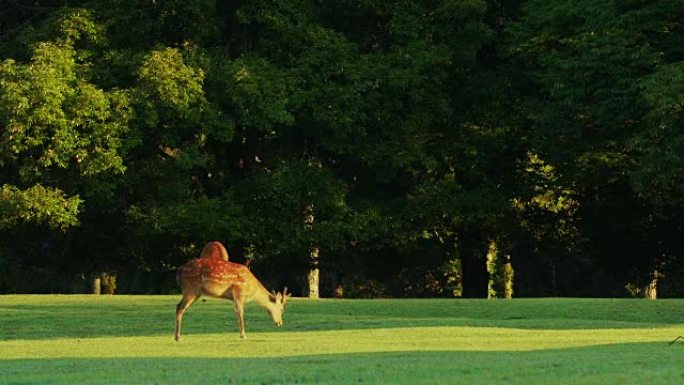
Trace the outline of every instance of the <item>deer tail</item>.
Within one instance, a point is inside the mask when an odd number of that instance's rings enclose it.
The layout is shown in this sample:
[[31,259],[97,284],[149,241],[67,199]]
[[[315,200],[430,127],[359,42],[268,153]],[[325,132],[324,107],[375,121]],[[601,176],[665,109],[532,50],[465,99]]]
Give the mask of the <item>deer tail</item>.
[[221,243],[217,241],[213,241],[206,244],[201,253],[199,258],[214,258],[221,259],[225,261],[229,261],[229,256],[227,251],[225,247]]

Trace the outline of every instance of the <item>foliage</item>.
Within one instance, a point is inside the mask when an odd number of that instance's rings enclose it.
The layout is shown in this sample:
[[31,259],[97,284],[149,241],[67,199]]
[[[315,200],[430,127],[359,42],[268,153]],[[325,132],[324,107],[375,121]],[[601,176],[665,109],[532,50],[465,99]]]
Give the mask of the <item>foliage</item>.
[[25,222],[44,223],[54,228],[64,228],[78,224],[77,212],[81,199],[77,196],[66,198],[63,191],[47,188],[38,184],[26,190],[19,190],[17,187],[5,184],[0,191],[0,228],[16,226],[18,222]]
[[[659,276],[663,295],[680,296],[684,174],[682,8],[680,0],[644,2],[449,0],[238,1],[9,0],[0,5],[0,241],[0,270],[12,270],[12,277],[35,274],[64,277],[64,287],[83,286],[82,277],[115,276],[120,290],[130,290],[133,280],[155,280],[159,291],[173,285],[173,267],[196,255],[206,241],[221,240],[238,261],[251,257],[255,267],[280,285],[301,286],[311,263],[311,250],[318,250],[324,287],[344,286],[348,294],[393,296],[486,296],[489,280],[513,271],[516,295],[626,296],[625,286]],[[495,239],[508,263],[487,271],[487,245]],[[19,286],[2,291],[30,290]]]
[[[251,213],[250,218],[252,233],[249,241],[258,247],[259,254],[266,255],[295,253],[306,254],[312,246],[324,244],[329,248],[331,243],[340,242],[343,235],[334,233],[343,225],[346,206],[344,198],[344,186],[325,170],[317,166],[293,162],[293,164],[283,166],[269,173],[257,177],[239,188],[246,211]],[[309,221],[306,217],[310,215],[314,218]]]
[[668,208],[681,207],[683,198],[681,184],[684,179],[682,172],[684,168],[684,135],[681,130],[684,125],[684,69],[684,61],[660,65],[656,71],[640,80],[641,97],[648,112],[644,115],[645,128],[630,144],[631,148],[640,153],[635,165],[635,169],[630,175],[632,184],[639,195],[655,206]]
[[[0,136],[0,163],[5,171],[5,181],[12,183],[3,185],[2,205],[5,216],[2,226],[16,225],[18,221],[27,222],[46,223],[53,227],[65,228],[78,224],[78,215],[82,201],[77,192],[88,193],[87,181],[100,174],[122,174],[126,169],[120,152],[122,147],[121,136],[126,132],[131,113],[126,93],[118,90],[104,91],[88,81],[88,65],[73,46],[78,41],[92,35],[92,25],[83,14],[75,13],[61,19],[62,27],[54,41],[36,43],[31,59],[25,64],[8,58],[0,64],[0,123],[4,128]],[[42,184],[52,184],[48,188]]]
[[[590,254],[598,265],[610,266],[616,281],[623,280],[636,269],[646,278],[660,263],[660,255],[676,248],[673,236],[682,230],[673,227],[672,219],[682,214],[677,205],[681,189],[672,187],[679,179],[681,130],[677,103],[682,91],[675,86],[682,57],[680,50],[672,45],[672,40],[682,36],[682,28],[671,16],[682,12],[678,1],[664,1],[652,3],[626,2],[555,2],[527,1],[523,7],[523,17],[509,30],[509,53],[524,69],[527,86],[535,89],[525,96],[540,155],[556,167],[559,185],[570,188],[573,210],[582,221],[571,221],[581,238],[574,236],[568,240],[584,238],[573,253]],[[573,241],[562,244],[572,247]]]

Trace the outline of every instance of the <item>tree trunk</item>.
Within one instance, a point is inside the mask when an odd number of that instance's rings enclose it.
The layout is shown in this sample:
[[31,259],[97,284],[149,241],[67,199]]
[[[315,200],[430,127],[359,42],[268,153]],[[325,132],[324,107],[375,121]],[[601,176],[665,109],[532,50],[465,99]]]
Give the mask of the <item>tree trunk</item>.
[[486,260],[487,270],[489,274],[488,286],[487,297],[489,299],[498,297],[497,292],[496,284],[497,278],[498,249],[495,241],[491,240],[488,246],[488,250],[486,256]]
[[312,248],[310,255],[310,267],[308,275],[308,288],[309,290],[308,297],[312,299],[319,299],[319,290],[320,272],[318,264],[319,252],[319,248]]
[[108,294],[114,294],[116,287],[116,280],[117,278],[115,273],[100,272],[93,274],[91,284],[91,292],[93,295]]
[[506,255],[506,261],[503,266],[503,281],[504,298],[508,299],[512,299],[513,295],[513,284],[514,272],[510,258],[510,255]]
[[650,281],[646,286],[644,292],[644,297],[647,299],[653,300],[657,299],[657,286],[659,275],[659,274],[658,270],[654,270],[651,274],[650,277]]
[[444,245],[444,249],[447,257],[442,267],[442,273],[446,279],[446,284],[444,289],[449,297],[463,297],[463,266],[457,239],[455,235],[450,235],[446,241],[441,237],[439,237],[440,242]]
[[[319,299],[319,283],[320,279],[319,262],[319,247],[312,246],[310,250],[309,267],[308,277],[307,281],[309,290],[308,297],[312,299]],[[315,221],[314,210],[314,204],[308,204],[305,210],[305,217],[304,221],[306,229],[312,230]]]
[[103,294],[110,294],[108,295],[114,294],[116,287],[116,274],[112,273],[102,273],[101,275],[102,291]]
[[445,263],[443,268],[443,272],[447,279],[447,288],[450,292],[449,296],[458,297],[463,297],[463,271],[462,262],[459,256],[454,256]]
[[644,288],[644,298],[652,300],[657,300],[657,289],[659,278],[662,276],[660,272],[661,270],[663,258],[662,258],[660,253],[656,253],[656,257],[653,258],[650,270],[649,281]]
[[510,255],[501,255],[496,241],[491,240],[489,244],[486,259],[487,270],[489,273],[488,298],[502,298],[511,299],[513,295],[513,281],[514,271],[511,262]]
[[101,293],[101,279],[99,275],[99,274],[93,276],[92,283],[92,287],[91,285],[92,291],[90,292],[94,295],[100,295]]

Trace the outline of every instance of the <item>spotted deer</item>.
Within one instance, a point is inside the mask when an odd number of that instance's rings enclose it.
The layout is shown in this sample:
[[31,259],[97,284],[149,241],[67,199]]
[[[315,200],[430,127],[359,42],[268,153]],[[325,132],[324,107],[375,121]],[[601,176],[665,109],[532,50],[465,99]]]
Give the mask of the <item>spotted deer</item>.
[[175,337],[176,341],[181,341],[181,327],[183,314],[191,304],[203,295],[212,297],[229,299],[233,301],[239,327],[241,339],[246,339],[244,320],[244,304],[251,301],[255,301],[265,309],[278,327],[282,326],[282,316],[286,302],[289,296],[286,287],[282,293],[269,292],[250,271],[245,265],[225,261],[220,258],[196,258],[179,267],[177,274],[177,280],[182,290],[183,297],[176,307],[176,328]]

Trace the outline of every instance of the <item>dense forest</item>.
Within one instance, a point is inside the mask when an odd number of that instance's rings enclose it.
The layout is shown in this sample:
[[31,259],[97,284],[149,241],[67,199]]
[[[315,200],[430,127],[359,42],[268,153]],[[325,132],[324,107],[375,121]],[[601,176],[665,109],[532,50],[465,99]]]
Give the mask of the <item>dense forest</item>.
[[247,262],[270,289],[286,285],[298,295],[314,297],[505,297],[546,296],[671,297],[684,295],[684,0],[589,0],[287,0],[1,0],[0,5],[0,293],[72,293],[77,292],[175,293],[175,267],[198,255],[208,240],[225,243],[232,261]]

